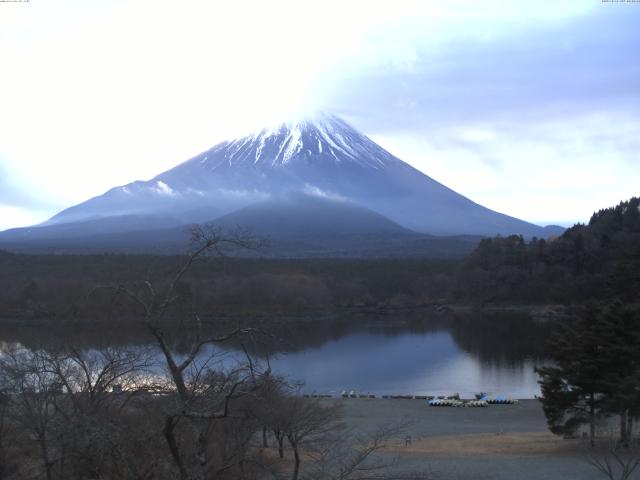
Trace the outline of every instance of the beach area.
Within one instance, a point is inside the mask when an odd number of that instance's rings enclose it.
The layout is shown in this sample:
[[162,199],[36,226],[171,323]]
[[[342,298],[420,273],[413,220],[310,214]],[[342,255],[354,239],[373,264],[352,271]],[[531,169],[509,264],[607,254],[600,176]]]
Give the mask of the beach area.
[[349,430],[363,434],[371,434],[381,427],[395,423],[403,425],[402,433],[390,440],[378,456],[379,461],[395,464],[388,470],[405,476],[415,474],[415,478],[433,479],[560,480],[595,480],[605,477],[587,462],[588,449],[581,440],[566,440],[549,433],[540,401],[526,399],[512,405],[493,405],[483,408],[457,407],[430,407],[425,400],[393,399],[349,399],[336,400],[342,407],[342,420]]

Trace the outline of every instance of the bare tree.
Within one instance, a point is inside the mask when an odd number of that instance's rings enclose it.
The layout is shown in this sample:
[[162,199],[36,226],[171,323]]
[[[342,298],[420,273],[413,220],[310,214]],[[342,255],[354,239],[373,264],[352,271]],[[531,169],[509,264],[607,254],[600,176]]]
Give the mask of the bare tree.
[[287,408],[288,402],[288,398],[293,393],[290,385],[281,378],[270,374],[270,369],[266,369],[269,374],[263,377],[262,387],[255,399],[253,407],[253,411],[261,424],[262,430],[262,444],[263,448],[268,448],[268,432],[272,433],[277,445],[278,453],[279,458],[284,458],[284,445],[286,438],[286,430],[290,420],[289,413]]
[[336,404],[327,406],[322,405],[318,400],[296,396],[290,396],[285,398],[282,404],[287,419],[282,429],[293,451],[294,463],[291,479],[297,480],[299,475],[301,462],[301,449],[305,446],[309,447],[314,443],[321,441],[328,433],[335,431],[338,426],[336,420],[339,416],[340,406]]
[[[153,455],[149,455],[152,445],[149,425],[144,424],[148,417],[138,408],[124,410],[133,395],[137,380],[143,374],[147,361],[143,352],[132,349],[109,348],[104,350],[52,352],[15,348],[4,351],[0,361],[0,373],[4,382],[6,419],[14,431],[14,457],[20,450],[25,460],[38,452],[42,472],[37,472],[32,461],[22,461],[16,478],[35,478],[39,477],[73,479],[104,477],[108,471],[115,478],[126,479],[143,478],[141,471],[154,469]],[[115,383],[130,386],[120,394],[111,392]]]
[[9,412],[12,421],[21,426],[28,436],[36,442],[42,470],[47,480],[53,480],[54,467],[60,458],[60,453],[52,446],[56,423],[58,418],[58,398],[61,393],[59,379],[46,370],[45,365],[46,361],[41,353],[27,350],[14,348],[6,351],[0,359],[0,369],[5,385],[7,399],[11,404]]
[[1,384],[0,397],[0,479],[4,479],[7,475],[10,467],[9,464],[8,440],[10,439],[11,435],[7,420],[7,416],[9,404],[9,397],[4,390],[5,390],[5,386]]
[[[147,350],[139,347],[131,348],[119,348],[109,347],[98,350],[86,350],[82,351],[73,347],[69,347],[60,352],[43,354],[43,365],[46,372],[57,377],[60,383],[66,390],[67,398],[71,400],[72,413],[87,415],[95,413],[105,407],[105,403],[112,403],[114,397],[110,394],[114,392],[123,394],[124,398],[139,392],[139,388],[144,382],[144,378],[149,372],[152,361],[150,354]],[[117,404],[119,408],[123,408],[126,404],[121,396]]]
[[[166,414],[162,431],[174,462],[182,479],[204,479],[211,471],[210,458],[220,456],[211,452],[211,447],[216,444],[210,440],[216,430],[213,425],[214,421],[229,418],[231,402],[256,390],[259,384],[252,364],[229,373],[211,372],[209,361],[200,359],[206,347],[246,336],[254,335],[256,330],[248,328],[238,328],[224,335],[205,335],[200,318],[196,312],[178,312],[182,322],[185,316],[192,320],[192,338],[185,355],[179,356],[173,350],[166,330],[163,326],[163,320],[171,309],[180,303],[180,283],[197,260],[208,255],[224,256],[229,249],[257,249],[262,243],[243,229],[225,235],[221,229],[208,225],[199,225],[192,228],[192,246],[190,252],[164,288],[155,287],[149,279],[134,285],[117,285],[107,287],[131,300],[141,310],[141,321],[153,338],[162,355],[170,378],[171,390],[175,392],[174,407]],[[184,419],[188,423],[193,438],[190,447],[182,448],[176,432]],[[218,465],[217,470],[227,470],[229,465]]]
[[[55,376],[64,392],[58,401],[58,413],[62,420],[57,431],[57,445],[60,452],[60,475],[67,478],[83,478],[88,474],[95,476],[99,472],[116,471],[121,479],[133,477],[132,459],[128,452],[122,450],[119,444],[128,443],[131,447],[133,442],[125,442],[124,438],[131,433],[125,427],[129,420],[124,411],[132,397],[142,392],[140,387],[149,371],[151,360],[145,348],[119,348],[109,347],[104,349],[80,350],[72,347],[56,352],[41,352],[45,372]],[[140,466],[145,463],[138,458]],[[132,440],[138,437],[131,434]]]
[[422,473],[418,475],[413,473],[393,474],[389,471],[398,464],[396,459],[383,461],[375,455],[386,447],[390,441],[397,439],[407,427],[407,422],[395,422],[378,428],[373,433],[368,435],[351,433],[343,430],[327,437],[313,453],[313,460],[308,478],[316,480],[346,480],[350,479],[369,480],[424,478],[431,477]]
[[607,478],[611,480],[629,480],[640,465],[640,443],[636,438],[629,441],[626,446],[609,435],[596,444],[595,448],[590,448],[586,453],[586,461]]

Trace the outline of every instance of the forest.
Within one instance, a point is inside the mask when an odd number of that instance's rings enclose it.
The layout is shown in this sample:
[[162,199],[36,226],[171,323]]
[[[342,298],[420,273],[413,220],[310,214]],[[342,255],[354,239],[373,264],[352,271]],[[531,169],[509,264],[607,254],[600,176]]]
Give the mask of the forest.
[[[587,225],[577,224],[557,238],[526,240],[520,236],[488,238],[483,240],[472,254],[462,260],[414,258],[346,259],[289,259],[210,257],[200,259],[181,280],[179,287],[183,299],[204,316],[247,318],[285,314],[311,314],[392,308],[416,308],[430,305],[451,304],[478,306],[519,304],[530,305],[563,304],[567,305],[606,301],[614,297],[627,302],[636,302],[640,284],[640,199],[633,198],[616,206],[595,212]],[[113,299],[107,295],[94,293],[97,287],[139,280],[161,280],[172,273],[185,257],[104,254],[100,255],[29,255],[0,252],[0,318],[20,320],[115,322],[123,317],[112,308]]]
[[500,237],[483,240],[471,256],[464,260],[457,276],[454,297],[461,300],[470,299],[486,303],[507,301],[529,303],[583,303],[589,301],[602,301],[615,297],[627,302],[637,301],[640,284],[640,198],[633,198],[614,207],[601,210],[593,214],[588,224],[578,224],[567,230],[562,236],[545,240],[535,238],[528,242],[519,236]]

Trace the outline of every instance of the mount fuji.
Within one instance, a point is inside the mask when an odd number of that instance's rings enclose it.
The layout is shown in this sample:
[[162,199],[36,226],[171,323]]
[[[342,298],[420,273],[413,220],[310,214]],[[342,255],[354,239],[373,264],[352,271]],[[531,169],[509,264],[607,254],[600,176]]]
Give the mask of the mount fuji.
[[91,241],[102,243],[155,239],[181,237],[175,230],[189,224],[213,221],[223,226],[239,225],[254,228],[257,233],[292,241],[310,236],[331,238],[335,242],[336,236],[375,236],[387,238],[411,238],[431,236],[486,236],[514,234],[544,237],[561,232],[561,227],[541,227],[488,209],[441,184],[391,154],[337,116],[317,114],[292,122],[284,123],[236,140],[226,141],[147,181],[138,181],[111,189],[104,194],[62,211],[44,223],[33,227],[10,230],[0,233],[0,243],[49,245]]

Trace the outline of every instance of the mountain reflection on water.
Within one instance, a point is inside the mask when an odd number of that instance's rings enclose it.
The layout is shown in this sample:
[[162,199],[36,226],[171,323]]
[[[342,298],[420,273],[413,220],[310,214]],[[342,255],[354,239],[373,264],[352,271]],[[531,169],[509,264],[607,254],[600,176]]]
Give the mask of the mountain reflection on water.
[[484,316],[472,315],[444,319],[407,322],[375,322],[357,326],[335,326],[326,333],[324,342],[318,342],[319,335],[308,331],[309,342],[298,339],[297,346],[271,360],[273,370],[292,379],[304,379],[303,393],[335,394],[345,390],[377,394],[449,395],[456,392],[467,397],[481,391],[507,395],[517,398],[532,398],[539,393],[534,367],[545,364],[544,343],[552,326],[541,324],[521,316]]
[[[459,314],[447,316],[434,316],[415,315],[371,321],[310,321],[293,323],[276,335],[270,335],[253,344],[245,343],[245,347],[255,356],[268,360],[274,372],[294,381],[304,382],[302,393],[339,394],[343,389],[380,395],[388,394],[445,395],[457,392],[466,397],[481,391],[529,399],[539,393],[534,367],[545,363],[544,344],[553,324],[535,322],[523,315],[506,315]],[[55,348],[69,345],[93,348],[109,345],[144,345],[150,342],[143,330],[114,329],[108,332],[83,328],[49,330],[5,327],[0,330],[0,340],[9,343],[16,342],[31,348]],[[187,329],[173,335],[176,342],[172,345],[176,352],[186,351],[192,336]],[[227,364],[237,361],[240,355],[237,345],[227,345]],[[202,354],[211,354],[212,348]]]

